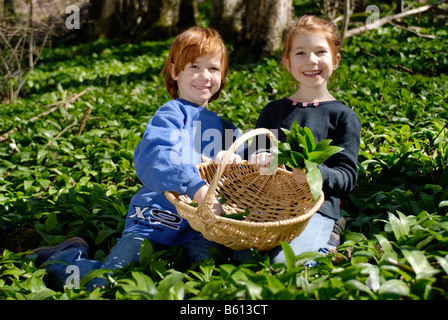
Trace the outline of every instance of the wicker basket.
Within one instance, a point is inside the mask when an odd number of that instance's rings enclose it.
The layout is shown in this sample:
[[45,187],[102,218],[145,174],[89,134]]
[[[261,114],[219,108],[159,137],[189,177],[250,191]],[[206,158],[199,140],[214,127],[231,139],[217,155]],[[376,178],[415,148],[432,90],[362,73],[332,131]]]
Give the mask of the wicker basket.
[[[267,135],[271,140],[276,139],[273,133],[266,129],[256,129],[248,132],[237,139],[225,154],[221,164],[207,163],[198,164],[197,168],[201,176],[210,186],[204,200],[199,207],[194,207],[189,204],[193,201],[187,196],[171,192],[165,192],[167,199],[175,205],[179,215],[186,219],[194,230],[198,231],[207,239],[224,245],[235,250],[242,250],[252,248],[256,248],[261,251],[269,250],[279,245],[281,241],[289,242],[300,234],[306,226],[310,218],[320,207],[324,200],[323,192],[315,202],[307,184],[300,184],[292,177],[292,173],[282,168],[277,169],[274,174],[262,174],[246,161],[230,170],[224,170],[230,158],[237,148],[256,135],[263,134]],[[243,221],[217,216],[210,209],[215,197],[224,194],[226,201],[224,209],[231,213],[244,212],[246,208],[250,208],[250,214]]]

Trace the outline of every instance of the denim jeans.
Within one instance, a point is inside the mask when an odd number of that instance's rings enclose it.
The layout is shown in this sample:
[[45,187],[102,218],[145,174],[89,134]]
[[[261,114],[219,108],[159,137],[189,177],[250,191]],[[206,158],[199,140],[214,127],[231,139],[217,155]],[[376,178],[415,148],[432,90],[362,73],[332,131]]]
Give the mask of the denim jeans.
[[[328,253],[329,248],[330,250],[336,248],[331,246],[328,243],[332,233],[335,221],[332,219],[322,215],[319,213],[315,213],[308,222],[308,224],[299,236],[295,238],[289,243],[295,255],[298,255],[305,252],[311,252]],[[280,245],[270,250],[269,253],[271,263],[285,263],[286,261],[285,255]],[[234,252],[234,259],[241,262],[250,259],[252,256],[252,252],[248,250]],[[316,264],[314,261],[310,261],[305,264],[310,267]]]
[[[79,278],[81,279],[93,270],[102,269],[108,269],[113,270],[122,268],[133,262],[139,261],[139,254],[141,245],[145,238],[135,233],[128,233],[121,238],[114,247],[104,262],[88,259],[88,253],[82,248],[78,248],[72,247],[59,252],[51,257],[44,263],[44,267],[47,271],[46,281],[49,287],[59,290],[63,290],[68,281],[74,266],[79,273]],[[186,258],[191,262],[196,262],[210,258],[210,256],[208,248],[213,247],[223,252],[227,250],[224,246],[211,242],[199,235],[183,246],[183,252]],[[86,287],[86,290],[91,291],[98,287],[109,287],[109,281],[104,278],[95,278],[90,281]],[[154,250],[157,251],[166,249],[169,247],[150,240]]]

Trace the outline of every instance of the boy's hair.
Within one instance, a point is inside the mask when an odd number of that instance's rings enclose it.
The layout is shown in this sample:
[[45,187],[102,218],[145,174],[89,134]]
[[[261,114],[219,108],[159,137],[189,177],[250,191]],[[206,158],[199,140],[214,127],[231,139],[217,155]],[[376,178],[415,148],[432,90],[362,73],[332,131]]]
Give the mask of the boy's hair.
[[289,58],[292,48],[293,37],[299,34],[309,33],[316,34],[326,39],[328,43],[331,50],[332,56],[335,57],[339,50],[341,43],[341,39],[337,31],[337,27],[330,21],[319,18],[315,16],[309,15],[305,15],[301,17],[297,21],[290,25],[286,31],[285,44],[284,43],[283,57]]
[[219,97],[221,91],[225,84],[225,80],[228,69],[228,53],[222,38],[216,30],[210,28],[192,27],[175,37],[171,46],[167,60],[160,74],[165,74],[165,81],[166,89],[173,99],[179,98],[177,81],[174,80],[171,75],[171,64],[174,64],[174,72],[177,74],[182,71],[183,71],[187,63],[193,63],[195,59],[203,55],[211,54],[213,57],[221,53],[221,85],[218,91],[211,97],[209,101],[213,101]]

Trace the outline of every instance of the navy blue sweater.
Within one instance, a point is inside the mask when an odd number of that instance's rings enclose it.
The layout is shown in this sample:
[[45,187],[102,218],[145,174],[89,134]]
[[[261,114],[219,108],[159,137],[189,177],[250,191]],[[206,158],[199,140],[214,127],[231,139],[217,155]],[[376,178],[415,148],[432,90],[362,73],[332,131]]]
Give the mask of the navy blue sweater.
[[324,163],[319,166],[323,179],[323,188],[325,200],[319,211],[323,215],[336,219],[342,216],[340,208],[340,197],[350,192],[355,187],[357,179],[357,161],[360,143],[360,137],[361,123],[356,113],[342,102],[337,100],[320,102],[317,106],[309,103],[306,107],[300,103],[295,103],[286,97],[269,103],[263,108],[258,119],[256,127],[269,129],[278,134],[278,140],[285,142],[286,136],[281,128],[289,129],[296,119],[299,126],[310,128],[317,142],[326,139],[332,139],[332,143],[345,149],[331,157]]

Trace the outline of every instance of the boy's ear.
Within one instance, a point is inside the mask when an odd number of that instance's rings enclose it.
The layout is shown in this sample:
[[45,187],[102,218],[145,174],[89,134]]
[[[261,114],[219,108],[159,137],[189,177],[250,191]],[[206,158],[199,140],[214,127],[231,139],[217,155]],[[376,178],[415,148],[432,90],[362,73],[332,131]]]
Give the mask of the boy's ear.
[[170,68],[170,74],[173,80],[177,81],[178,79],[178,77],[176,73],[175,72],[175,67],[173,63],[171,63]]
[[289,71],[287,72],[291,72],[291,67],[289,59],[287,57],[283,57],[282,60],[282,62],[287,70]]

